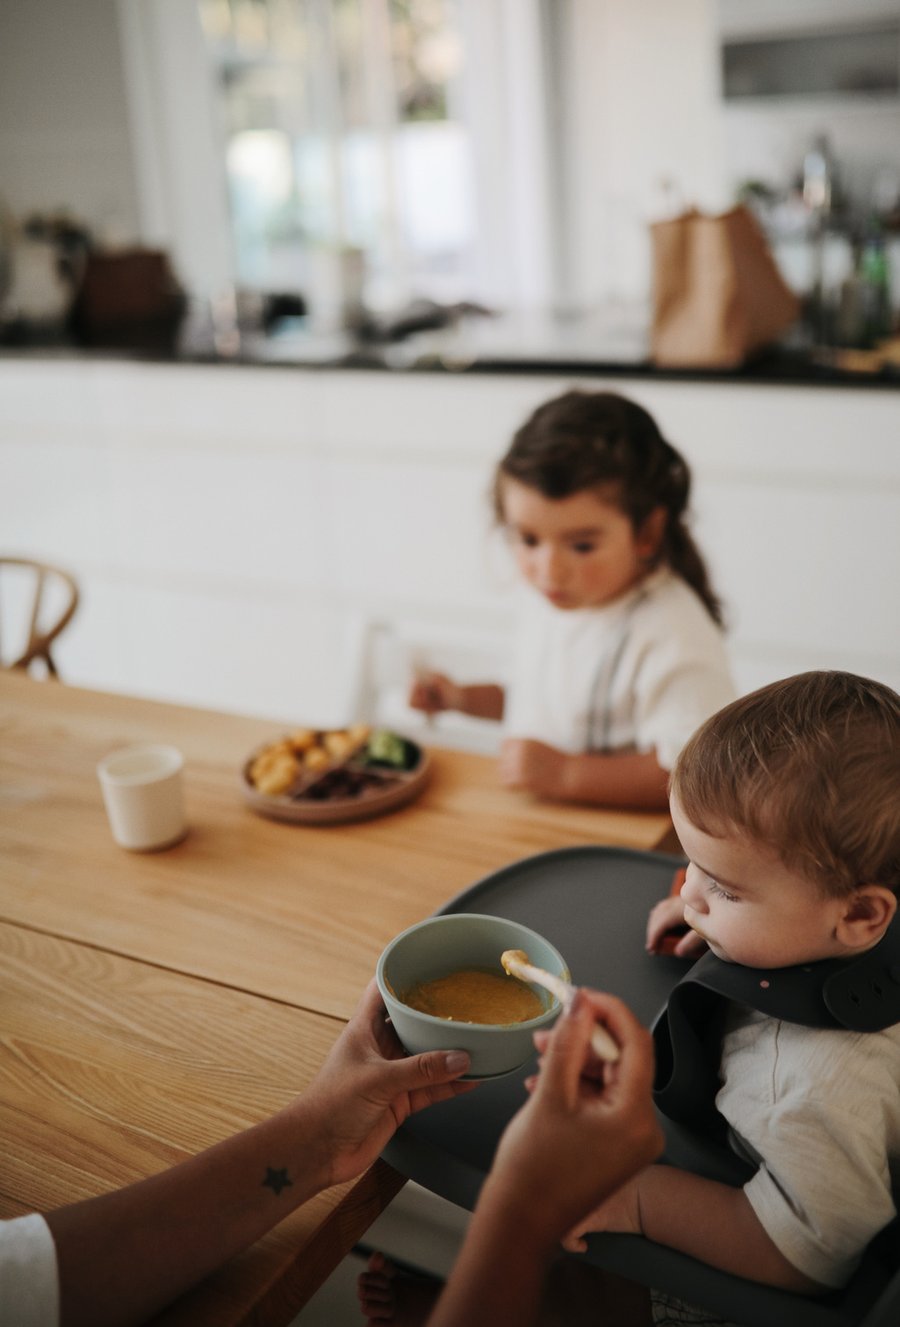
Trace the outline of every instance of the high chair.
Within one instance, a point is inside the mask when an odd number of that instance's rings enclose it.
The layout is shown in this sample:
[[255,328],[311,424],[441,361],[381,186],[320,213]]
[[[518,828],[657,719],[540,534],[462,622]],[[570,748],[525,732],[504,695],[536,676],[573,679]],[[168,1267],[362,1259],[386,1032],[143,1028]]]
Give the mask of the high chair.
[[[33,664],[40,662],[51,677],[59,676],[50,648],[72,619],[79,602],[78,587],[71,575],[61,568],[30,559],[2,556],[0,560],[0,606],[2,613],[3,629],[0,633],[0,666],[31,671]],[[17,626],[10,626],[14,618]]]
[[[489,912],[525,923],[552,942],[568,962],[574,983],[606,990],[620,996],[645,1023],[651,1025],[691,963],[668,955],[648,956],[643,945],[649,908],[671,891],[674,875],[685,863],[681,857],[587,844],[525,858],[492,874],[448,902],[441,912]],[[746,1327],[896,1327],[900,1319],[900,1242],[896,1222],[873,1241],[847,1288],[818,1297],[800,1296],[726,1273],[639,1236],[613,1234],[589,1235],[587,1253],[577,1256],[641,1284],[651,1286]],[[471,1211],[505,1125],[525,1099],[524,1078],[534,1071],[534,1059],[513,1075],[480,1085],[476,1091],[409,1118],[385,1150],[385,1159],[401,1173]],[[742,1185],[752,1172],[726,1146],[659,1116],[667,1137],[664,1161],[729,1184]]]

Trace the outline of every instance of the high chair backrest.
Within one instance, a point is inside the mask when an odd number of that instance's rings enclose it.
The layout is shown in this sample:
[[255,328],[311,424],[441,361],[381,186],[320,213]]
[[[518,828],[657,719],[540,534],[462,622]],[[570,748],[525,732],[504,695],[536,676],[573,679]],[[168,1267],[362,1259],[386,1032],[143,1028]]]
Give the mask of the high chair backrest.
[[72,576],[61,568],[26,558],[2,556],[0,560],[0,666],[32,671],[35,664],[42,665],[47,674],[57,678],[57,668],[50,648],[72,619],[78,605],[79,590]]

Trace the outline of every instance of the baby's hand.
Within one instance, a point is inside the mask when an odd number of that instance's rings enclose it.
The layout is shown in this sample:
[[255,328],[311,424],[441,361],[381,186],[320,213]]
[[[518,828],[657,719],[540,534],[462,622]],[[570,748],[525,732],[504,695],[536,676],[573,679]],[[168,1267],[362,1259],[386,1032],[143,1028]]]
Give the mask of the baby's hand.
[[564,1248],[571,1252],[583,1252],[587,1249],[586,1235],[593,1232],[609,1232],[635,1234],[642,1234],[638,1196],[638,1176],[625,1184],[601,1205],[586,1215],[561,1241]]
[[506,786],[550,798],[561,796],[564,770],[568,757],[562,752],[541,742],[530,739],[509,738],[503,742],[500,753],[499,768],[501,782]]
[[665,943],[667,936],[671,943],[672,933],[684,927],[684,904],[679,896],[670,896],[657,903],[651,911],[648,920],[646,936],[646,948],[649,953],[670,953],[680,957],[689,957],[698,956],[706,949],[706,943],[695,932],[688,930],[674,945]]
[[421,710],[428,714],[434,714],[448,710],[462,710],[461,688],[445,675],[435,672],[421,672],[416,675],[409,694],[408,703],[411,708]]

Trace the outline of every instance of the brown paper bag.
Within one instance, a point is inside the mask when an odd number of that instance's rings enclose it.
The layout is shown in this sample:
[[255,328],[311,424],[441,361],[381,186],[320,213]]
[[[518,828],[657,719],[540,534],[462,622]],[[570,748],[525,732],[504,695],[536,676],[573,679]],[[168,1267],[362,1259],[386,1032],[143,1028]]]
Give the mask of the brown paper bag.
[[799,317],[800,301],[784,281],[774,261],[761,228],[750,211],[742,205],[720,215],[706,215],[694,210],[651,226],[653,265],[653,317],[651,333],[651,357],[657,365],[676,367],[735,367],[754,351],[777,338]]

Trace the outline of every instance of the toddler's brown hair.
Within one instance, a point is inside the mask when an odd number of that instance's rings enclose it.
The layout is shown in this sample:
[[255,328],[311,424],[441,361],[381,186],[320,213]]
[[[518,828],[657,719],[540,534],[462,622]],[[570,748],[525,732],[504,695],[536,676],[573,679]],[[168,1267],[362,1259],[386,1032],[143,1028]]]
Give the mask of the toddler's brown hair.
[[512,478],[555,501],[586,490],[605,490],[609,500],[621,509],[637,532],[654,509],[662,508],[667,516],[657,560],[668,565],[695,590],[715,623],[723,625],[722,605],[711,584],[707,566],[689,528],[691,476],[687,462],[663,436],[653,417],[637,403],[612,392],[588,392],[572,389],[540,405],[519,428],[495,472],[492,495],[495,518],[504,524],[504,481]]
[[701,831],[717,837],[731,829],[765,843],[787,866],[820,886],[826,896],[841,896],[864,884],[882,884],[900,895],[900,695],[884,684],[846,672],[812,671],[774,682],[729,704],[704,723],[683,748],[672,771],[670,786],[687,818]]

